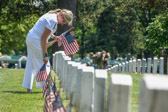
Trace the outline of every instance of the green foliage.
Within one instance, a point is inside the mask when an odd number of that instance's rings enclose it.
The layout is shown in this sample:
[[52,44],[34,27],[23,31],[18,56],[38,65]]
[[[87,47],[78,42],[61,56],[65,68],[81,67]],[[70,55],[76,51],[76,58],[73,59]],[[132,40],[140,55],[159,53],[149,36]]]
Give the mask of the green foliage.
[[[95,25],[97,23],[98,19],[98,18],[100,14],[103,10],[104,9],[103,2],[101,1],[93,1],[83,2],[79,1],[78,3],[77,12],[77,18],[76,31],[77,31],[76,33],[80,47],[80,51],[79,52],[80,54],[84,54],[86,50],[87,53],[88,51],[87,49],[90,43],[87,42],[91,39],[88,37],[94,33],[96,33],[96,29],[97,29]],[[96,39],[93,36],[91,37],[94,39]],[[93,48],[89,48],[92,49],[93,51]],[[94,43],[95,42],[91,43],[94,44]]]
[[147,33],[148,33],[145,39],[145,44],[146,48],[151,49],[149,50],[154,50],[154,52],[156,55],[160,55],[160,49],[158,48],[162,48],[164,51],[165,53],[167,48],[168,50],[168,13],[166,13],[164,14],[162,16],[162,14],[156,17],[152,23],[150,23],[150,24],[147,28]]
[[[104,8],[102,8],[102,10],[97,19],[97,22],[95,23],[96,31],[87,36],[88,37],[86,41],[87,45],[86,46],[87,51],[91,52],[102,51],[100,50],[105,50],[111,53],[115,54],[119,54],[122,56],[128,52],[135,53],[138,48],[143,47],[143,46],[142,42],[140,42],[141,39],[140,32],[137,31],[139,24],[137,20],[135,10],[131,7],[133,7],[133,4],[124,2],[116,2],[114,3],[108,2],[103,4]],[[137,43],[141,44],[142,46],[137,46]]]
[[33,11],[32,6],[23,2],[23,0],[13,0],[6,2],[6,6],[5,4],[1,9],[1,15],[0,22],[1,26],[0,33],[1,33],[0,38],[0,50],[1,50],[3,54],[11,54],[12,52],[12,51],[16,54],[26,54],[26,47],[25,42],[26,36],[29,30],[34,24],[37,20],[39,16],[37,14],[33,14]]
[[[39,18],[40,16],[51,9],[55,9],[56,4],[52,4],[56,2],[57,1],[53,0],[47,2],[43,0],[37,1],[38,0],[31,1],[33,0],[28,1],[22,0],[6,0],[0,5],[1,9],[0,12],[1,16],[0,21],[0,51],[4,54],[20,54],[25,55],[26,53],[26,42],[25,42],[28,31],[32,28],[35,23]],[[35,5],[35,3],[40,3],[39,5]]]

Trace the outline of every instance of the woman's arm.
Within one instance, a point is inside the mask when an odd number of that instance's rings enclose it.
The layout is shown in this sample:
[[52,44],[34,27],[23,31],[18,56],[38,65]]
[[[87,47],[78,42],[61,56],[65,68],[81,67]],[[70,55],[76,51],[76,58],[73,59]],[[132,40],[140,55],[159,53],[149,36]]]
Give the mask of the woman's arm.
[[47,48],[51,46],[56,42],[57,42],[57,38],[47,43]]
[[[42,33],[41,44],[43,54],[47,54],[47,37],[50,35],[51,31],[47,28],[45,28],[43,34]],[[45,64],[48,62],[48,57],[43,57],[43,60]]]

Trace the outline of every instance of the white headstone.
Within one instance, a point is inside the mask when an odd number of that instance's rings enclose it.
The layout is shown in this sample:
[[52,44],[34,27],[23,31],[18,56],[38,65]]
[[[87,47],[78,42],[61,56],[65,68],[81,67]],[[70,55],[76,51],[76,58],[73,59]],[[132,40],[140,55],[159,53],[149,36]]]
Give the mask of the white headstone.
[[77,110],[77,112],[92,112],[93,110],[93,93],[94,87],[93,89],[94,79],[94,68],[92,67],[85,67],[84,69],[83,67],[83,72],[81,82],[81,88],[80,103],[80,110]]
[[137,62],[137,73],[141,73],[141,59],[138,59]]
[[139,112],[168,112],[168,76],[154,75],[145,75],[142,80],[141,82],[140,89],[140,99],[139,108]]
[[159,73],[162,74],[164,74],[164,58],[162,57],[160,57],[159,69]]
[[147,64],[148,62],[147,69],[147,73],[151,73],[151,58],[148,58],[147,62],[148,60]]
[[94,108],[94,112],[104,112],[104,108],[107,104],[105,106],[106,100],[106,90],[107,76],[107,72],[104,70],[100,69],[96,69],[95,71],[95,75],[94,90],[94,105],[93,103]]
[[136,73],[136,62],[135,58],[132,62],[132,64],[133,70],[132,68],[133,71],[131,72]]
[[129,60],[129,73],[132,73],[133,70],[131,69],[133,68],[132,64],[132,60]]
[[142,59],[142,73],[143,75],[146,71],[146,59]]
[[153,61],[153,74],[157,74],[157,71],[158,59],[155,57]]
[[130,112],[130,99],[131,91],[132,81],[132,77],[129,75],[113,74],[111,76],[109,91],[108,100],[108,112]]

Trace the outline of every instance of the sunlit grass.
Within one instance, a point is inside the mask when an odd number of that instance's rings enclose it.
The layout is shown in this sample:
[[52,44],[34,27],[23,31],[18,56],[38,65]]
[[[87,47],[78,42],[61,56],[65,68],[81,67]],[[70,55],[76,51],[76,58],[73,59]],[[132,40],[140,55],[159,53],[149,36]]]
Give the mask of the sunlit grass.
[[[22,83],[24,75],[24,70],[26,69],[0,69],[0,112],[42,112],[43,110],[44,99],[42,96],[42,89],[40,88],[36,88],[36,85],[34,81],[33,88],[33,93],[27,93],[25,88],[22,88]],[[141,74],[127,74],[132,76],[133,82],[132,90],[131,95],[131,112],[138,112],[139,88],[140,81],[142,76]],[[52,71],[52,73],[51,74],[53,79],[55,79],[57,90],[60,90],[60,95],[64,106],[66,109],[66,107],[69,103],[70,102],[69,99],[66,99],[66,94],[63,90],[61,86],[60,80],[59,80],[57,75]],[[76,112],[76,110],[74,106],[71,110],[71,112]],[[109,77],[108,80],[109,82],[110,76],[111,75],[109,72],[108,77]]]
[[[0,69],[0,112],[43,112],[44,97],[43,99],[42,94],[43,96],[42,89],[40,88],[36,88],[35,80],[34,82],[32,91],[34,92],[30,93],[27,93],[27,90],[24,88],[22,88],[22,83],[24,75],[24,70],[26,69]],[[54,72],[52,70],[52,77],[56,77],[56,81],[57,90],[60,90],[60,95],[62,99],[64,107],[65,105],[65,109],[66,107],[69,103],[70,102],[68,98],[67,100],[65,96],[65,92],[63,92],[59,81],[58,78]]]

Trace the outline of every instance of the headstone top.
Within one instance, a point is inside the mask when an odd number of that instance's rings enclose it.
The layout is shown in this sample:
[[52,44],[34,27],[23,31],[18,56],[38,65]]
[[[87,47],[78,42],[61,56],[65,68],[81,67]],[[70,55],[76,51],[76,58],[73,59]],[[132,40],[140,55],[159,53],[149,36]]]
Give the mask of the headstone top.
[[78,69],[82,69],[83,68],[87,66],[84,64],[80,64],[78,67]]
[[107,71],[105,70],[100,69],[96,69],[95,71],[96,75],[94,76],[101,78],[107,78]]
[[94,72],[94,67],[88,67],[88,66],[82,69],[84,70],[82,71],[87,72]]
[[143,79],[145,82],[146,86],[150,89],[155,89],[168,90],[168,76],[155,75],[147,74],[143,77]]
[[130,75],[120,74],[112,74],[111,77],[112,81],[114,84],[127,85],[132,85],[132,77]]
[[73,61],[68,61],[68,64],[72,64],[76,62]]

